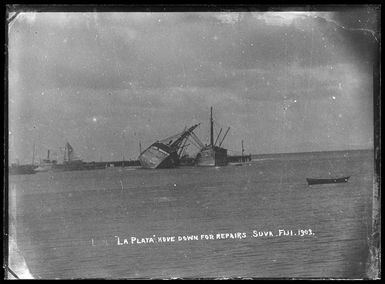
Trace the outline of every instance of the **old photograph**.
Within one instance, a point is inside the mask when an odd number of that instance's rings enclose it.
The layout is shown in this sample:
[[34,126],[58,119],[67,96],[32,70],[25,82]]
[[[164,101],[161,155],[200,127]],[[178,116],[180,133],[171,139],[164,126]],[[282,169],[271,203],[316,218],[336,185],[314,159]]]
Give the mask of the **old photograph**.
[[380,6],[370,5],[320,6],[241,6],[237,7],[189,6],[11,6],[7,7],[6,33],[5,149],[4,182],[5,225],[3,229],[5,253],[5,279],[261,279],[380,279],[380,131]]

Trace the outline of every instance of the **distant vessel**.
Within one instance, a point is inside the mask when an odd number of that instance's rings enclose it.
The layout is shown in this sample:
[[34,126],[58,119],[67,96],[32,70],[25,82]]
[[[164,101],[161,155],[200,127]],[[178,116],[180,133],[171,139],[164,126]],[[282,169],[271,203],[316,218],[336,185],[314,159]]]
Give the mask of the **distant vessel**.
[[161,168],[172,168],[178,166],[180,163],[180,157],[181,151],[186,145],[186,141],[190,135],[192,135],[194,129],[200,124],[197,124],[184,131],[178,134],[154,143],[142,152],[140,154],[138,158],[142,167],[150,169]]
[[217,147],[216,143],[222,131],[220,131],[214,143],[214,136],[213,138],[214,132],[213,123],[212,106],[210,109],[210,144],[203,147],[196,157],[196,166],[224,166],[228,164],[227,157],[227,149],[220,147],[222,144],[230,128],[230,126],[227,130],[221,141]]
[[65,148],[63,163],[64,169],[67,170],[80,170],[84,169],[84,163],[75,153],[74,148],[69,144],[71,143],[67,142]]
[[47,159],[43,159],[42,161],[36,169],[33,169],[37,172],[44,172],[52,170],[55,166],[56,166],[57,162],[56,160],[50,160],[50,150],[48,150],[47,157]]
[[35,142],[33,145],[32,161],[30,165],[19,165],[19,161],[17,159],[17,163],[12,163],[8,170],[9,175],[18,175],[31,174],[35,174],[35,168],[38,167],[34,164],[35,148]]
[[67,142],[64,151],[63,164],[56,164],[53,170],[62,171],[84,170],[87,169],[86,165],[80,158],[76,156],[74,149],[70,144],[71,143]]
[[323,179],[319,178],[307,178],[308,185],[322,184],[339,183],[345,183],[349,181],[350,176],[345,176],[347,177],[335,178],[327,178]]

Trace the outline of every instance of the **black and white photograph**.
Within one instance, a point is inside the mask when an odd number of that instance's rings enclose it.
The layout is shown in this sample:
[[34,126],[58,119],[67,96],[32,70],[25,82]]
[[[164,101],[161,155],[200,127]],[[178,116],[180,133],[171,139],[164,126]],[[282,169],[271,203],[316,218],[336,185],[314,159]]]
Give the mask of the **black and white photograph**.
[[5,146],[3,202],[5,206],[3,237],[5,279],[381,279],[380,191],[380,107],[381,5],[297,6],[113,6],[7,5],[6,10],[6,51],[4,109]]

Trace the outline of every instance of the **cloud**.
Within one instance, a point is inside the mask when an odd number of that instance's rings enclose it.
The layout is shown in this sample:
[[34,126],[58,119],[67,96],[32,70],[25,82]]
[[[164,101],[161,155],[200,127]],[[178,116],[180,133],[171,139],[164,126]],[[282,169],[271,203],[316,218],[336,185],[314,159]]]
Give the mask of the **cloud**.
[[311,15],[311,12],[265,12],[263,13],[254,13],[252,14],[256,19],[264,21],[266,24],[271,25],[283,26],[287,25],[291,25],[296,19],[301,18],[307,17]]
[[[362,142],[372,133],[367,126],[371,123],[371,67],[374,60],[373,43],[367,36],[339,27],[345,17],[328,12],[286,12],[246,13],[242,12],[202,13],[28,13],[13,23],[9,34],[9,72],[10,124],[15,136],[17,152],[28,148],[24,141],[34,141],[38,132],[51,134],[43,136],[54,144],[60,144],[63,139],[72,139],[79,145],[87,144],[102,147],[106,153],[111,142],[111,151],[119,152],[119,146],[111,139],[124,129],[134,131],[136,136],[149,143],[156,137],[170,134],[190,123],[205,120],[209,107],[213,105],[223,125],[231,125],[235,137],[249,137],[257,151],[278,151],[280,147],[296,149],[299,134],[313,144],[318,135],[312,129],[323,121],[320,132],[333,129],[336,145],[342,144],[342,138],[336,134],[338,129]],[[361,130],[352,136],[349,132],[349,118]],[[239,143],[229,136],[228,146]],[[280,138],[279,142],[273,147],[269,141]],[[329,125],[333,119],[338,119],[339,125]],[[308,139],[301,131],[310,133]]]
[[251,13],[254,18],[263,22],[268,25],[279,26],[289,26],[296,27],[301,29],[306,28],[301,23],[302,21],[306,21],[310,20],[313,21],[319,18],[324,20],[329,21],[335,22],[334,18],[335,12],[329,11],[331,12],[311,11],[303,11],[299,10],[285,11],[263,12],[253,12]]
[[223,12],[221,13],[215,14],[214,17],[215,17],[221,21],[222,23],[229,24],[233,24],[240,21],[242,14],[237,12]]
[[[250,69],[278,64],[282,61],[300,60],[302,64],[320,64],[323,60],[326,64],[340,60],[338,56],[333,56],[334,48],[326,45],[321,39],[325,37],[319,32],[315,35],[299,30],[282,29],[273,27],[260,28],[250,23],[248,17],[244,17],[231,28],[221,25],[207,26],[207,15],[200,21],[186,21],[187,15],[171,15],[113,14],[111,18],[104,14],[99,14],[59,15],[65,24],[57,28],[54,34],[49,25],[53,20],[53,15],[42,15],[34,26],[36,30],[42,29],[35,34],[26,27],[24,31],[24,41],[14,45],[14,51],[23,55],[21,65],[33,68],[24,81],[33,83],[39,80],[43,84],[62,87],[74,85],[107,89],[124,88],[131,82],[138,82],[145,87],[169,86],[173,84],[179,87],[185,80],[198,86],[221,85],[225,86],[233,77],[231,72],[235,69]],[[216,17],[235,17],[228,13],[222,13]],[[137,22],[145,22],[149,25],[138,25]],[[156,23],[159,17],[162,23]],[[176,26],[177,20],[182,21]],[[105,25],[109,23],[113,26]]]

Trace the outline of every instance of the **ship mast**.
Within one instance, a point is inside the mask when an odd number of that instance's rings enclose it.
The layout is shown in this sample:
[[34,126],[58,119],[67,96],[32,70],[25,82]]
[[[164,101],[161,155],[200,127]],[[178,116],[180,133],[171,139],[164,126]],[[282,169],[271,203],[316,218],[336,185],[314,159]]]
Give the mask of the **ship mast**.
[[214,146],[213,131],[213,123],[212,110],[212,106],[210,109],[210,144],[212,148]]
[[35,149],[35,143],[33,143],[33,150],[32,161],[32,165],[34,165]]
[[242,147],[242,155],[241,162],[244,162],[244,145],[243,140],[241,141]]

